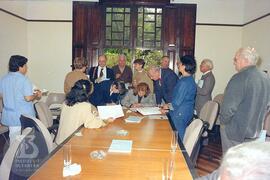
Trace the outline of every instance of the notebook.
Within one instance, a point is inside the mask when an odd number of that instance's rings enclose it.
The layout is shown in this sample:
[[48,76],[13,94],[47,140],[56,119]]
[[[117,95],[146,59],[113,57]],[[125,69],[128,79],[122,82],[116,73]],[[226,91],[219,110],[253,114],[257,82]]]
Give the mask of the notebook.
[[131,153],[132,147],[132,141],[130,140],[117,140],[113,139],[109,149],[108,152],[112,152],[127,153]]
[[143,118],[143,117],[134,116],[130,116],[124,120],[126,121],[124,122],[129,123],[140,123]]
[[143,107],[141,108],[137,108],[137,111],[143,115],[152,115],[163,114],[160,112],[160,108],[158,107]]

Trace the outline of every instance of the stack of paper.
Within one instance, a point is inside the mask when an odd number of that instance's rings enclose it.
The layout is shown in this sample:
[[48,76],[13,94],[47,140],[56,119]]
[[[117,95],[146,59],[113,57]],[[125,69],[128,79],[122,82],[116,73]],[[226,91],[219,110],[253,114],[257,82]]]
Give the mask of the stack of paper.
[[130,116],[124,120],[126,121],[124,122],[129,123],[140,123],[143,118],[143,117],[134,116]]
[[98,111],[99,115],[100,118],[103,119],[112,118],[117,119],[115,118],[123,117],[124,115],[123,110],[121,106],[122,105],[110,105],[106,106],[97,106]]
[[109,152],[113,152],[126,153],[130,153],[132,149],[132,141],[130,140],[112,140],[112,142],[108,151]]
[[140,108],[137,108],[137,111],[143,115],[150,115],[161,114],[160,108],[158,107],[144,107]]
[[148,118],[149,119],[157,119],[166,120],[169,118],[165,115],[151,115],[147,116]]

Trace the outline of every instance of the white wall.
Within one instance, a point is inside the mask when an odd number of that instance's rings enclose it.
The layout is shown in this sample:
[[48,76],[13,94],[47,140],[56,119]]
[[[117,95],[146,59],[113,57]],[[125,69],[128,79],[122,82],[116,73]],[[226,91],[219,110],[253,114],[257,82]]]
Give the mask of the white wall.
[[27,1],[20,1],[16,0],[12,1],[8,0],[1,0],[0,3],[0,8],[1,8],[8,11],[25,18],[27,17],[27,5],[28,5]]
[[[242,35],[241,27],[205,26],[197,26],[196,29],[195,57],[197,61],[199,67],[200,62],[205,58],[208,58],[212,60],[214,65],[213,73],[216,79],[216,83],[215,87],[213,91],[213,96],[220,93],[223,93],[228,81],[235,72],[236,72],[233,65],[233,59],[235,52],[241,45],[241,33]],[[200,78],[202,74],[200,73],[198,68],[196,75],[196,79]]]
[[226,24],[243,24],[244,4],[245,0],[171,0],[171,3],[176,3],[174,4],[181,3],[190,3],[197,4],[197,23],[205,23]]
[[268,0],[245,0],[244,13],[244,21],[245,23],[262,16],[268,13],[270,13],[270,1]]
[[63,84],[65,76],[71,69],[70,65],[72,61],[72,23],[38,22],[29,22],[28,25],[28,56],[31,61],[29,63],[29,76],[32,81],[36,83],[36,85],[42,89],[44,88],[50,91],[59,92],[63,92]]
[[22,20],[0,11],[0,23],[1,21],[0,35],[0,77],[7,73],[8,71],[8,62],[11,55],[15,55],[16,54],[27,56],[27,27],[26,22]]
[[267,17],[262,19],[248,25],[243,28],[243,46],[251,46],[255,48],[259,54],[262,61],[262,63],[259,67],[263,70],[268,70],[269,73],[270,71],[270,47],[269,49],[270,37],[269,33],[270,31],[270,16]]
[[27,11],[27,16],[29,19],[40,20],[72,20],[72,1],[66,0],[58,1],[60,0],[52,2],[50,1],[37,1],[33,2],[33,1],[28,2]]

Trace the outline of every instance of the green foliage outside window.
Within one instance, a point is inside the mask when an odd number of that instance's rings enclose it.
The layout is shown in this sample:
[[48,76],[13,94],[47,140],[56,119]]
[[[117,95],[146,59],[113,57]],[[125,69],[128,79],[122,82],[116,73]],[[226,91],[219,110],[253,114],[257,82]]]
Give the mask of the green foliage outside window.
[[131,62],[136,59],[140,58],[144,59],[146,63],[145,65],[145,69],[147,69],[152,65],[158,65],[159,67],[161,58],[163,56],[163,52],[162,51],[154,50],[148,50],[136,49],[135,59],[132,59],[131,49],[124,49],[110,48],[106,48],[104,51],[104,52],[107,57],[107,66],[110,67],[111,67],[117,64],[118,62],[118,58],[119,54],[125,54],[127,58],[127,66],[128,64],[131,68]]

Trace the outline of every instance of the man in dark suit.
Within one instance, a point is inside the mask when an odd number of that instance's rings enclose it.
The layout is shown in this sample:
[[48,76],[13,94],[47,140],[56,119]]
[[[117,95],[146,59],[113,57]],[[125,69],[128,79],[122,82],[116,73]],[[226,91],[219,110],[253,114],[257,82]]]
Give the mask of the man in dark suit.
[[104,99],[106,95],[104,92],[104,89],[108,89],[110,88],[108,84],[110,84],[109,81],[114,81],[114,75],[113,70],[107,67],[106,66],[107,59],[105,55],[101,55],[98,59],[98,66],[92,67],[90,68],[89,73],[88,71],[90,81],[93,82],[94,86],[94,90],[93,94],[89,100],[94,106],[99,105],[100,99]]
[[159,106],[160,105],[164,103],[171,103],[172,99],[172,93],[178,79],[177,75],[172,70],[168,68],[164,69],[156,66],[151,66],[148,72],[149,77],[154,81],[154,91],[156,98],[156,102]]
[[105,55],[100,55],[98,59],[98,66],[92,67],[90,69],[88,73],[89,74],[90,82],[91,80],[94,84],[98,84],[102,82],[102,81],[109,80],[114,80],[114,74],[113,70],[107,67],[106,66],[107,59]]
[[200,70],[203,74],[201,78],[198,82],[197,87],[197,92],[195,104],[195,109],[198,116],[199,116],[201,109],[206,102],[210,100],[212,100],[212,93],[215,83],[215,78],[212,72],[213,66],[213,65],[212,61],[208,59],[204,59],[201,63],[200,66]]

